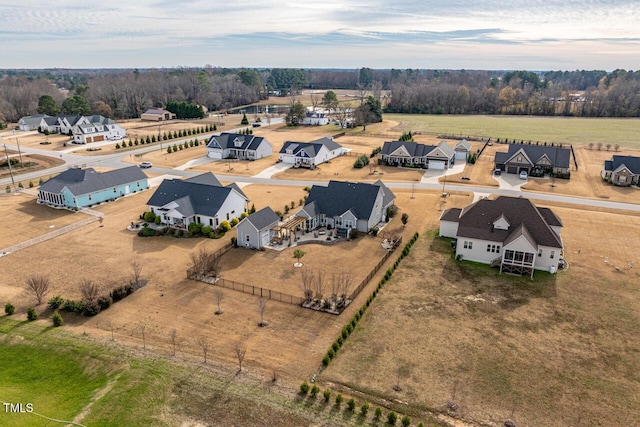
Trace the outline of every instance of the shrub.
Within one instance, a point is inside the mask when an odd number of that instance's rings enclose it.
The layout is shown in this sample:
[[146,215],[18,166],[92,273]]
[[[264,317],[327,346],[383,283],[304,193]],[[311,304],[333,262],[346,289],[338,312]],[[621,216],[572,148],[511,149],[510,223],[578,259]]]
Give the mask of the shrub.
[[235,227],[239,222],[240,221],[236,218],[232,218],[230,222],[231,227]]
[[364,416],[366,416],[368,412],[369,408],[369,404],[370,403],[364,402],[361,407],[361,414]]
[[225,220],[220,223],[220,230],[221,228],[222,232],[226,232],[230,230],[231,228],[231,226],[229,222]]
[[161,223],[161,216],[157,215],[154,221],[154,222],[156,225],[160,225]]
[[316,396],[319,392],[320,390],[318,386],[316,385],[315,385],[311,388],[310,395],[312,398],[316,398]]
[[388,414],[387,419],[387,423],[392,426],[396,424],[397,419],[397,415],[394,411],[390,411]]
[[401,420],[401,423],[403,427],[409,427],[411,423],[411,420],[409,416],[405,415]]
[[84,308],[82,312],[82,314],[86,315],[87,316],[93,316],[97,315],[100,311],[100,306],[98,302],[96,301],[89,301],[84,304]]
[[188,231],[193,234],[200,234],[202,231],[203,226],[201,223],[197,223],[193,222],[195,223],[190,223],[188,227]]
[[340,346],[337,341],[333,343],[332,346],[333,351],[336,352],[339,350]]
[[344,341],[342,337],[343,336],[339,336],[336,341],[337,341],[337,342],[339,346],[340,347],[341,347]]
[[421,421],[418,425],[418,427],[424,427],[423,421],[422,423]]
[[335,353],[333,349],[332,348],[328,350],[327,355],[330,358],[328,359],[333,359],[335,355]]
[[59,327],[63,325],[63,319],[62,317],[58,311],[55,311],[52,317],[52,321],[54,326],[57,327]]
[[329,365],[330,361],[329,357],[326,355],[325,355],[322,360],[323,367],[324,365],[325,367]]
[[15,310],[15,309],[14,305],[9,302],[8,301],[5,305],[4,312],[5,310],[6,315],[10,316],[10,315],[14,314]]
[[323,393],[323,397],[325,401],[325,402],[329,402],[331,395],[331,391],[329,389],[325,389]]
[[27,311],[27,318],[29,321],[33,321],[37,320],[38,316],[37,312],[36,312],[34,307],[29,307]]
[[48,307],[53,310],[56,310],[61,307],[64,303],[64,299],[59,295],[52,297],[48,302]]
[[338,406],[340,406],[343,400],[343,396],[340,394],[338,394],[335,399],[335,404]]
[[300,394],[306,396],[308,393],[310,388],[309,384],[305,381],[300,385],[299,392]]
[[374,413],[374,417],[376,420],[381,418],[382,414],[382,409],[379,407],[377,407]]
[[115,149],[120,149],[120,145],[118,142],[115,146]]
[[156,218],[156,216],[153,212],[147,211],[149,212],[145,212],[143,216],[144,221],[149,222],[154,222]]
[[206,226],[202,227],[201,231],[204,237],[211,238],[213,234],[213,228],[209,226]]
[[356,404],[354,399],[352,398],[348,400],[347,403],[348,410],[353,412],[355,410]]
[[97,302],[100,308],[100,310],[104,310],[108,308],[112,305],[113,301],[112,297],[110,296],[102,296],[98,298]]

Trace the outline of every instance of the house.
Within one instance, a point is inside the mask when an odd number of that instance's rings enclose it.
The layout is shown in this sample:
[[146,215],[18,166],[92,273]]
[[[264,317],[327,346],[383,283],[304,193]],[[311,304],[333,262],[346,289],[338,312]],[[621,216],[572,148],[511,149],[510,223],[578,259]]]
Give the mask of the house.
[[409,141],[388,141],[383,144],[381,152],[381,158],[388,166],[409,166],[420,167],[428,169],[435,169],[444,170],[453,166],[455,162],[455,151],[443,140],[436,146],[427,145]]
[[373,183],[357,183],[337,181],[330,181],[327,186],[313,185],[303,208],[295,214],[296,217],[305,218],[304,229],[308,231],[324,226],[348,232],[351,228],[363,232],[368,232],[378,224],[385,221],[387,217],[387,209],[394,205],[395,195],[380,181]]
[[176,119],[176,114],[166,110],[157,108],[149,109],[142,113],[140,118],[144,121],[166,121]]
[[533,277],[534,270],[541,270],[555,273],[558,269],[563,249],[563,243],[560,235],[562,226],[560,218],[550,209],[537,207],[527,198],[501,196],[493,200],[484,198],[462,209],[454,208],[445,210],[440,219],[440,236],[458,239],[455,248],[456,258],[500,267],[501,272],[517,274],[529,274]]
[[217,229],[223,221],[230,221],[234,218],[239,218],[246,209],[248,199],[236,184],[222,186],[215,176],[209,172],[185,180],[173,179],[164,179],[147,203],[149,211],[160,217],[160,223],[170,227],[186,229],[192,223],[199,223]]
[[207,157],[215,159],[225,159],[229,158],[255,160],[272,155],[272,147],[269,141],[262,137],[257,136],[223,132],[219,135],[213,135],[207,143]]
[[58,133],[62,134],[66,134],[71,136],[73,131],[74,126],[81,124],[85,124],[89,123],[84,116],[80,115],[65,115],[59,114],[57,117],[58,121],[57,126]]
[[471,144],[465,139],[460,140],[454,147],[455,157],[456,160],[461,160],[466,162],[471,152]]
[[320,164],[330,160],[343,154],[343,148],[334,141],[332,137],[325,137],[311,142],[300,142],[286,141],[279,152],[279,161],[292,164],[296,167],[307,167],[313,169]]
[[306,112],[305,116],[302,122],[303,125],[326,125],[330,122],[328,116],[324,113],[314,111],[312,112]]
[[40,128],[43,118],[52,117],[44,114],[34,114],[36,115],[27,116],[20,118],[18,122],[18,126],[19,130],[28,131],[37,130]]
[[602,178],[618,186],[623,186],[640,185],[640,157],[630,156],[622,156],[614,155],[611,160],[604,161],[603,168],[601,172]]
[[270,243],[272,235],[272,229],[278,225],[280,218],[270,207],[265,207],[243,219],[236,227],[237,235],[237,244],[244,247],[256,249],[260,249]]
[[136,165],[106,172],[98,172],[91,168],[85,169],[72,168],[43,183],[39,188],[37,202],[56,207],[63,207],[75,209],[113,200],[138,191],[148,189],[147,177]]
[[543,176],[546,174],[553,174],[559,177],[564,177],[569,178],[570,170],[570,149],[558,146],[542,145],[510,144],[507,152],[496,152],[494,160],[495,165],[495,169],[511,174],[518,174],[524,170],[531,176]]
[[59,132],[57,127],[58,121],[57,117],[47,116],[43,118],[42,119],[38,130],[44,133],[55,133]]
[[126,130],[113,120],[99,115],[93,115],[80,118],[72,128],[73,139],[75,144],[83,144],[108,140],[118,140],[126,137]]

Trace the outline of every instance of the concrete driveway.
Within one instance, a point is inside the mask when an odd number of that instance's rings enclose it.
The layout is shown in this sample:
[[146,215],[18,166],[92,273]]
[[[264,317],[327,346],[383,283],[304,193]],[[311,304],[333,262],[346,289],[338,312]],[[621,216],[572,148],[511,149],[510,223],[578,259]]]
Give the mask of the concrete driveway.
[[420,183],[424,183],[439,184],[439,178],[445,175],[452,175],[457,174],[463,172],[466,165],[463,163],[461,164],[455,164],[452,168],[445,170],[427,169],[424,173],[421,179]]
[[519,178],[519,175],[515,174],[508,174],[503,172],[500,176],[493,175],[493,177],[499,184],[499,188],[507,190],[521,191],[520,187],[528,182],[528,178],[524,180]]

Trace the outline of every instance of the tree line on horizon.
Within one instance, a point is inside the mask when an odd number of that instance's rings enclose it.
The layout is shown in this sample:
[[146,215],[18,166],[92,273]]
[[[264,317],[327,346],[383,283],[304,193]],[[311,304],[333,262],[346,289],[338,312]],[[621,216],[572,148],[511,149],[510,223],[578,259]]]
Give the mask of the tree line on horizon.
[[211,111],[228,110],[238,106],[254,103],[269,96],[293,96],[304,90],[343,89],[355,91],[363,99],[370,95],[382,103],[385,112],[428,114],[486,114],[557,115],[588,117],[640,117],[640,71],[617,70],[610,72],[599,70],[554,71],[542,72],[519,71],[394,69],[380,70],[368,68],[340,70],[278,68],[273,69],[221,68],[207,66],[202,68],[99,70],[0,70],[0,122],[15,122],[21,117],[39,112],[53,115],[59,112],[101,115],[117,119],[136,118],[147,109],[182,103],[200,105]]

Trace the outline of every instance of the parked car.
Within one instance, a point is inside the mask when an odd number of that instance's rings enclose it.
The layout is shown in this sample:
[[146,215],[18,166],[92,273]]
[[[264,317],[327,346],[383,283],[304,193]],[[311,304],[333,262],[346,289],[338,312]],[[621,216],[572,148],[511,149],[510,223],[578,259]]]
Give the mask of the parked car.
[[141,168],[150,168],[152,167],[152,163],[147,161],[143,162],[138,166]]
[[257,127],[261,127],[261,123],[256,122],[252,124],[252,127],[257,128]]
[[524,170],[520,172],[519,177],[520,179],[525,180],[528,178],[528,174],[526,170],[525,172]]
[[470,177],[466,176],[462,176],[461,179],[462,180],[468,180],[466,181],[470,180]]
[[500,169],[496,169],[493,171],[493,175],[497,176],[501,175],[501,171]]

